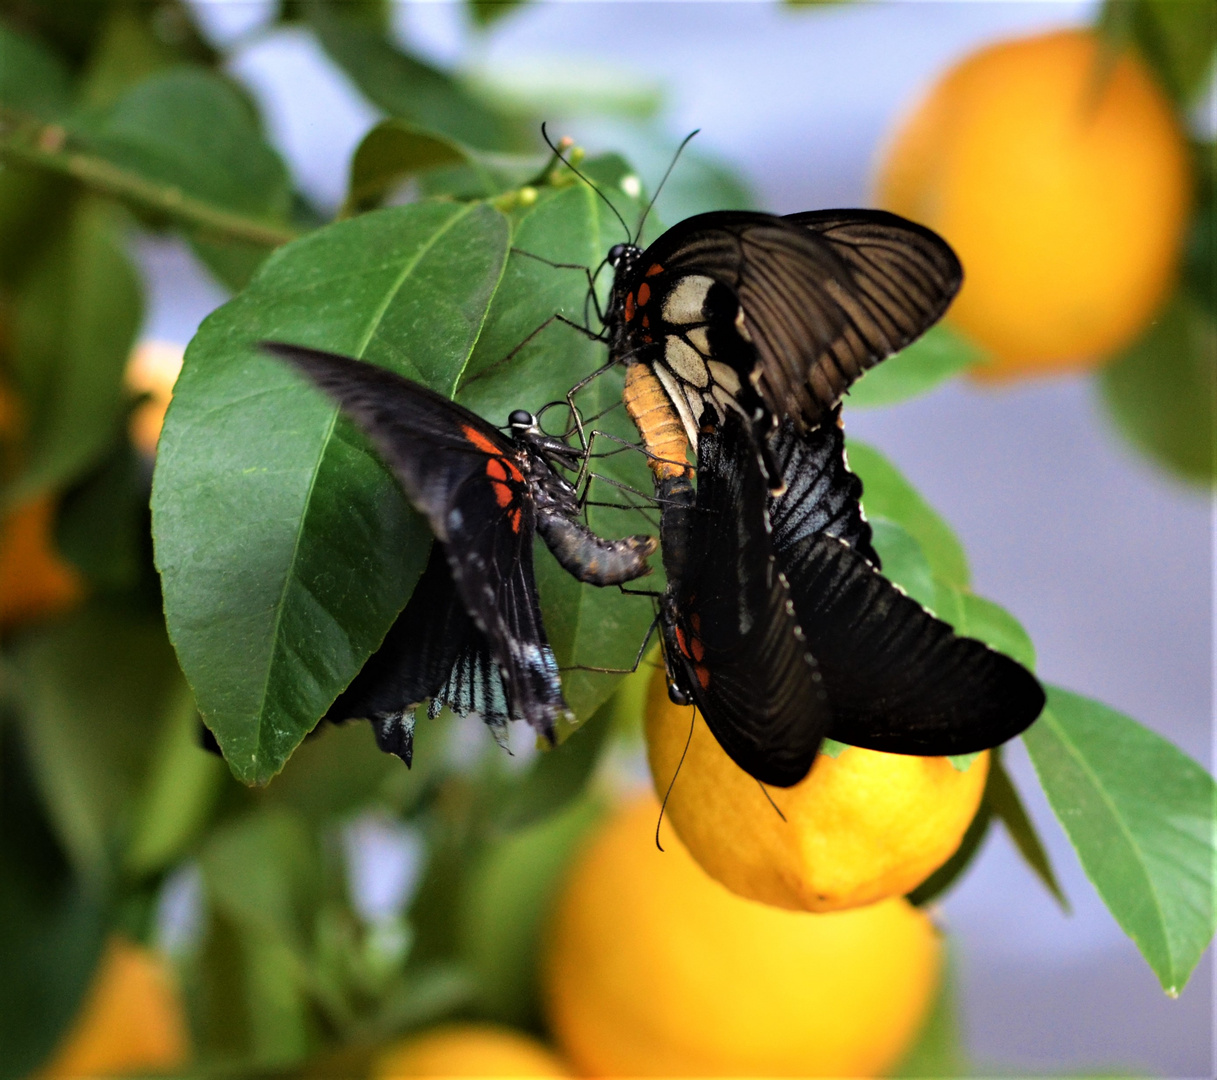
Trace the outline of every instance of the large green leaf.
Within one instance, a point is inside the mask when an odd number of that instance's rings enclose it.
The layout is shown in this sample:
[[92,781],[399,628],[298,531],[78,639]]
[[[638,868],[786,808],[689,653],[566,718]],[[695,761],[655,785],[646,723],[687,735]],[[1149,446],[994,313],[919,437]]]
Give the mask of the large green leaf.
[[59,116],[68,108],[70,101],[70,86],[67,70],[60,60],[35,40],[17,32],[0,22],[0,105],[7,109],[16,110],[44,120]]
[[[520,347],[555,312],[581,324],[588,287],[586,275],[577,270],[556,268],[531,256],[592,269],[600,264],[612,244],[621,238],[621,226],[603,202],[589,187],[579,183],[543,197],[517,226],[511,255],[484,334],[472,356],[458,395],[461,402],[500,423],[514,407],[535,410],[552,401],[562,401],[570,386],[605,363],[605,348],[570,326],[555,321]],[[537,574],[547,631],[564,672],[564,693],[578,720],[587,719],[611,693],[618,677],[577,669],[573,665],[620,668],[631,666],[654,615],[648,598],[624,596],[617,590],[580,584],[547,554],[538,553]],[[637,434],[620,404],[624,374],[619,367],[598,377],[578,394],[577,404],[587,417],[612,409],[591,426],[621,439],[637,441]],[[653,488],[642,454],[627,451],[594,462],[595,472],[648,495]],[[631,171],[617,158],[588,164],[588,173],[616,201],[626,220],[636,220],[641,211],[635,198],[623,195],[621,184]],[[654,530],[647,520],[637,512],[590,506],[587,521],[601,535],[613,537]],[[591,500],[620,503],[628,497],[605,481],[594,481]],[[565,423],[565,409],[560,407],[544,418],[553,426]],[[617,448],[609,439],[597,439],[597,452]],[[595,328],[595,308],[588,309]],[[635,587],[647,588],[651,578]]]
[[155,744],[170,721],[184,687],[159,617],[97,606],[23,640],[16,660],[23,675],[24,731],[38,782],[59,835],[80,871],[102,882],[112,877],[111,859],[133,828],[145,774]]
[[1149,330],[1103,370],[1098,386],[1118,427],[1132,442],[1177,473],[1191,480],[1212,483],[1217,477],[1217,319],[1191,295],[1181,289]]
[[874,407],[890,405],[924,394],[968,368],[987,360],[980,348],[945,324],[938,324],[904,349],[871,369],[850,389],[846,402],[849,407]]
[[936,578],[959,589],[969,585],[969,574],[965,552],[949,526],[929,505],[893,464],[876,448],[851,438],[847,442],[850,468],[861,477],[864,487],[862,502],[867,513],[888,519],[900,525],[919,542]]
[[374,212],[318,231],[277,252],[246,291],[207,319],[189,348],[160,442],[153,497],[154,534],[170,632],[202,713],[239,779],[260,784],[270,779],[379,642],[408,598],[426,557],[431,535],[367,443],[326,400],[288,369],[251,348],[261,338],[289,340],[364,358],[451,394],[475,344],[507,255],[508,222],[488,206],[426,203]]
[[1099,15],[1098,26],[1114,47],[1133,44],[1152,67],[1159,80],[1182,107],[1189,106],[1209,82],[1213,69],[1214,51],[1217,47],[1217,14],[1212,5],[1201,0],[1175,0],[1169,3],[1158,0],[1107,0]]
[[1069,837],[1090,880],[1122,928],[1132,938],[1170,996],[1178,996],[1217,928],[1214,891],[1217,878],[1217,847],[1213,841],[1217,819],[1217,786],[1203,768],[1161,737],[1122,714],[1099,703],[1055,687],[1048,688],[1048,709],[1023,737],[1049,802]]
[[1033,671],[1035,667],[1035,650],[1029,636],[1013,615],[993,602],[966,591],[953,588],[938,581],[935,601],[931,606],[937,615],[950,624],[961,635],[975,638],[1011,657]]
[[87,197],[74,203],[54,240],[44,250],[15,298],[14,374],[28,413],[30,435],[24,469],[4,495],[13,502],[74,479],[100,458],[119,430],[123,417],[122,374],[142,316],[140,282],[123,249],[112,208]]
[[1001,820],[1023,859],[1066,912],[1070,912],[1070,906],[1052,868],[1047,852],[1026,811],[1010,776],[1004,765],[999,749],[992,754],[989,776],[984,797],[994,816]]

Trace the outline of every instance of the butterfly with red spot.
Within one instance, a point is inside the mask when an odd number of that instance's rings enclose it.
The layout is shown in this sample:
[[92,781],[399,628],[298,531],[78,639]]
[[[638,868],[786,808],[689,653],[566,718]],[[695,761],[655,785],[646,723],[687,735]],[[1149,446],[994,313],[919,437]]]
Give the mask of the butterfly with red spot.
[[331,720],[370,718],[382,749],[412,760],[414,708],[429,698],[433,715],[446,705],[459,713],[479,713],[499,738],[509,719],[523,719],[552,743],[557,719],[568,712],[561,691],[557,665],[543,627],[533,568],[533,537],[538,532],[560,564],[580,580],[597,585],[620,584],[646,574],[655,539],[642,535],[606,542],[579,521],[576,491],[556,468],[577,464],[580,453],[543,433],[532,414],[520,409],[510,414],[510,439],[469,410],[415,382],[363,361],[300,346],[264,341],[261,349],[287,362],[332,398],[372,442],[417,510],[427,518],[437,542],[415,592],[378,651],[326,714]]

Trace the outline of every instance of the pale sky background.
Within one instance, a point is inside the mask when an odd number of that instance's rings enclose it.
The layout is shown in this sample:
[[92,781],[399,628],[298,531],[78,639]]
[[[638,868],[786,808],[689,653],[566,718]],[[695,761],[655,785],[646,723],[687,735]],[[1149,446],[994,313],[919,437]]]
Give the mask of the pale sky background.
[[[1212,768],[1213,553],[1211,500],[1164,476],[1133,453],[1109,427],[1088,379],[1062,378],[996,391],[953,384],[913,403],[878,411],[846,411],[849,431],[882,447],[957,530],[971,558],[977,592],[1010,608],[1036,643],[1043,678],[1101,699],[1143,721]],[[1087,20],[1092,3],[896,3],[792,11],[765,2],[589,2],[531,3],[479,38],[457,4],[425,3],[400,7],[397,28],[434,60],[493,74],[532,68],[560,81],[566,71],[593,72],[608,92],[664,89],[668,103],[654,127],[667,140],[700,126],[699,146],[735,166],[751,183],[762,207],[777,212],[869,204],[869,179],[878,148],[900,112],[946,65],[988,40]],[[1208,956],[1179,1000],[1170,1001],[1090,887],[1038,788],[1021,743],[1007,753],[1017,784],[1045,838],[1074,910],[1065,917],[1025,868],[999,829],[937,916],[952,934],[967,1044],[981,1065],[1043,1071],[1116,1068],[1169,1077],[1213,1076],[1213,964]],[[302,33],[284,32],[249,43],[233,64],[264,105],[272,138],[289,161],[302,189],[322,206],[339,203],[349,152],[377,116]],[[138,246],[153,289],[145,337],[184,342],[224,294],[176,243],[148,240]],[[231,41],[259,23],[269,5],[238,0],[199,0],[195,4],[217,41]],[[610,129],[571,117],[561,127],[592,145]]]

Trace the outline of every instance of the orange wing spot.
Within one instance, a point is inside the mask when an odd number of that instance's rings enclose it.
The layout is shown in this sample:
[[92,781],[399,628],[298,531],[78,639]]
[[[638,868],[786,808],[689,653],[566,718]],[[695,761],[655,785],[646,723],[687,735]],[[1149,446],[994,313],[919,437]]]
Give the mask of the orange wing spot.
[[640,306],[644,306],[648,303],[650,296],[650,289],[649,284],[644,281],[638,288],[637,293],[637,301]]
[[704,658],[705,652],[704,645],[700,638],[692,638],[690,647],[692,656],[695,661],[700,661]]
[[505,466],[512,478],[518,483],[524,484],[524,476],[517,466],[510,459],[502,459]]
[[471,425],[466,424],[462,426],[462,431],[468,441],[481,450],[497,457],[501,455],[502,449],[484,434]]
[[695,668],[697,679],[703,690],[708,688],[710,681],[710,674],[708,669],[705,665],[698,664]]
[[690,616],[690,625],[692,626],[694,633],[698,636],[700,636],[700,614],[695,612]]
[[519,533],[521,528],[521,519],[522,517],[521,510],[517,508],[510,514],[511,526],[514,532]]
[[675,627],[675,634],[678,646],[682,654],[687,657],[690,655],[689,650],[683,630],[680,626]]
[[635,304],[634,295],[631,291],[627,296],[624,307],[625,320],[629,322],[633,320],[635,312]]
[[641,325],[645,328],[649,328],[650,324],[648,315],[644,313],[641,321]]
[[654,340],[650,333],[648,333],[643,335],[642,339],[644,343],[648,344],[652,344]]
[[651,277],[663,272],[664,269],[661,264],[656,263],[650,266],[645,273],[644,277]]
[[488,460],[485,467],[486,474],[494,480],[499,481],[507,481],[507,470],[503,459],[496,457]]
[[504,483],[495,480],[492,485],[496,501],[499,506],[504,508],[510,505],[514,497],[511,488]]

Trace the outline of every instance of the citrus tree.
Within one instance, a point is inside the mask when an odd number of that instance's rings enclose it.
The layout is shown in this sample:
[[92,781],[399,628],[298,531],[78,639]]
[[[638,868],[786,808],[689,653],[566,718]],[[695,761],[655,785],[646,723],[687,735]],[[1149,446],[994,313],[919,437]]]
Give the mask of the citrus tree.
[[[649,668],[628,679],[579,667],[628,667],[653,619],[649,601],[579,585],[545,557],[537,562],[544,612],[575,718],[560,747],[514,768],[493,744],[463,757],[450,751],[450,720],[420,725],[413,771],[379,752],[359,725],[307,736],[409,600],[430,536],[366,444],[328,407],[252,348],[260,338],[288,339],[358,356],[421,380],[499,424],[514,407],[539,408],[604,362],[600,346],[562,324],[528,336],[556,311],[581,320],[591,269],[622,236],[607,202],[632,223],[647,205],[642,176],[612,153],[580,162],[599,195],[538,146],[536,118],[506,112],[389,35],[386,3],[282,2],[274,18],[306,31],[383,114],[352,156],[346,202],[331,221],[308,203],[266,135],[254,102],[182,4],[4,2],[0,7],[0,791],[0,1076],[23,1076],[47,1061],[81,1006],[109,939],[152,942],[175,898],[197,887],[204,904],[176,964],[189,1019],[192,1065],[172,1038],[140,1060],[82,1058],[92,1070],[368,1072],[394,1038],[454,1018],[545,1031],[541,943],[559,893],[567,952],[553,943],[545,972],[596,973],[578,926],[596,913],[561,885],[577,846],[604,817],[614,757],[645,710],[657,779],[672,764],[672,716],[645,702]],[[901,1004],[912,1040],[937,972],[920,906],[950,887],[997,822],[1009,830],[1033,874],[1058,895],[1054,874],[997,751],[979,758],[910,765],[901,800],[863,797],[894,774],[858,749],[832,745],[784,812],[808,843],[848,846],[833,884],[811,879],[804,849],[774,844],[773,808],[708,749],[670,810],[694,858],[734,889],[786,908],[863,906],[912,942],[926,999]],[[1094,886],[1171,995],[1181,990],[1213,935],[1214,783],[1201,767],[1136,720],[1059,687],[1024,739],[1044,789]],[[958,629],[1034,666],[1034,647],[1013,616],[971,591],[966,554],[948,525],[880,452],[853,439],[848,447],[887,574]],[[191,341],[153,463],[127,420],[142,400],[123,378],[141,319],[143,284],[125,249],[133,229],[173,233],[232,291]],[[367,912],[348,886],[341,841],[351,817],[371,811],[404,825],[426,854],[406,912]],[[849,408],[901,401],[985,361],[982,348],[943,327],[864,377]],[[1194,68],[1188,34],[1160,25],[1150,6],[1109,26],[1147,50],[1157,75]],[[659,208],[674,215],[747,202],[731,175],[694,154],[679,165],[697,198]],[[876,876],[876,835],[933,805],[951,818]],[[1113,403],[1123,382],[1155,389],[1131,397],[1170,409],[1143,342],[1108,372]],[[589,415],[620,401],[621,375],[609,372],[580,399]],[[605,458],[606,479],[647,488],[641,455]],[[640,530],[635,515],[597,506],[591,523],[608,536]],[[791,920],[821,917],[774,910],[753,928],[777,950]],[[662,870],[655,886],[692,896],[693,861]],[[695,795],[713,789],[740,831],[724,836]],[[1211,186],[1203,189],[1187,228],[1211,228]],[[773,852],[763,867],[731,859],[730,845]],[[222,749],[226,762],[198,748],[200,718]],[[1187,263],[1181,289],[1212,269],[1200,256]],[[596,423],[628,439],[619,408]],[[856,1068],[891,1068],[899,1047],[883,1054]],[[965,1069],[945,1051],[927,1070]],[[475,4],[477,18],[495,18],[507,5]],[[825,928],[799,923],[810,950]]]

